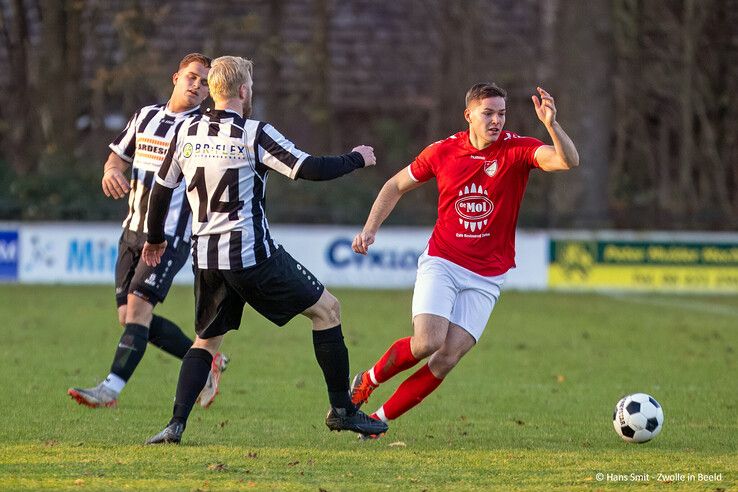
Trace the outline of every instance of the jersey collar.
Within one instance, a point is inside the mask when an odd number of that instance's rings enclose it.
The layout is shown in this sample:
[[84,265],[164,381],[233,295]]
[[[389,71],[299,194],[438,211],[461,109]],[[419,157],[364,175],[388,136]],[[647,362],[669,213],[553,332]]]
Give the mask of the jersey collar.
[[208,108],[205,113],[212,119],[242,118],[238,113],[232,110],[226,109],[216,109]]
[[164,110],[165,114],[174,117],[185,116],[189,115],[194,114],[200,111],[200,107],[199,105],[189,110],[177,113],[173,112],[169,109],[169,100],[165,105]]

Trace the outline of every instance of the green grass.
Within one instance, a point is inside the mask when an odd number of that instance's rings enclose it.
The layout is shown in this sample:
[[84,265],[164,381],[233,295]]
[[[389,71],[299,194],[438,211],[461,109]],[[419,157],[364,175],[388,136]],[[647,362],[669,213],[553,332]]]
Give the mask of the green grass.
[[[329,433],[323,424],[327,403],[321,373],[314,358],[308,321],[299,318],[280,330],[247,308],[241,330],[227,335],[224,349],[233,359],[222,381],[222,392],[210,410],[195,409],[181,446],[145,447],[141,442],[162,428],[169,418],[180,362],[151,347],[115,409],[93,410],[79,406],[65,394],[68,386],[96,384],[107,372],[119,336],[111,287],[52,287],[1,285],[0,314],[4,329],[0,357],[0,488],[11,490],[65,489],[84,490],[526,490],[651,489],[670,490],[729,490],[736,487],[738,472],[738,301],[735,297],[633,296],[504,292],[484,337],[434,394],[421,405],[392,424],[387,437],[375,442],[360,442],[348,433]],[[354,371],[371,365],[395,338],[410,334],[410,291],[335,291],[342,303],[344,326]],[[665,427],[656,440],[642,445],[626,444],[615,435],[610,419],[615,402],[624,394],[640,391],[654,395],[665,408]],[[193,306],[191,288],[177,287],[158,311],[191,331]],[[649,482],[597,481],[597,474],[649,474]],[[372,411],[391,394],[401,378],[379,387],[367,408]],[[695,481],[659,482],[658,473],[695,475]],[[698,473],[722,473],[720,482],[696,481]]]

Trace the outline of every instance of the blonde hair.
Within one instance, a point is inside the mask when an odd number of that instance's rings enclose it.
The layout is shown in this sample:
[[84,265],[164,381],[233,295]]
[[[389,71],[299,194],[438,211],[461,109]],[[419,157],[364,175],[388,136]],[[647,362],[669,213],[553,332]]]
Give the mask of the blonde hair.
[[214,59],[208,76],[208,84],[211,96],[215,99],[229,99],[238,97],[238,90],[241,85],[250,83],[252,79],[253,67],[253,62],[242,57],[228,56],[223,56]]

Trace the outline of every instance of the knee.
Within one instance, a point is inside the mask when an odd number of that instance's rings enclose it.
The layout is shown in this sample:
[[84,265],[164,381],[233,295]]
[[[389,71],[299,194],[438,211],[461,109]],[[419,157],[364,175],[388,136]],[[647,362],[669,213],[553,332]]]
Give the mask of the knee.
[[124,327],[126,323],[127,309],[126,305],[125,305],[118,307],[118,318],[119,324],[123,327]]
[[433,354],[440,349],[444,341],[440,338],[412,336],[411,341],[411,350],[414,357],[419,360],[423,359]]
[[340,303],[336,297],[326,290],[321,297],[314,309],[312,320],[316,326],[319,325],[329,327],[335,326],[341,323]]
[[439,350],[433,356],[429,362],[429,366],[435,375],[441,378],[445,377],[458,363],[462,357],[457,354]]
[[129,295],[125,319],[125,323],[132,323],[141,324],[147,326],[150,324],[152,318],[153,306],[148,302],[134,295]]
[[326,306],[328,313],[329,320],[337,324],[341,322],[341,308],[339,300],[331,294],[329,292],[326,301]]
[[205,339],[200,338],[196,337],[191,348],[196,348],[206,350],[212,355],[215,356],[223,340],[224,334],[216,337]]

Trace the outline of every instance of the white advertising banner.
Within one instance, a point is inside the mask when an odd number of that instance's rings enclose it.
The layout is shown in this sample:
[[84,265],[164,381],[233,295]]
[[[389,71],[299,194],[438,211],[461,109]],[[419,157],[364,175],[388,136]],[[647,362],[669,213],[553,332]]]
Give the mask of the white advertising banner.
[[[418,257],[426,247],[432,229],[419,227],[385,227],[381,229],[376,241],[366,256],[354,254],[351,248],[351,241],[360,228],[347,226],[306,226],[278,225],[271,228],[273,238],[328,286],[367,288],[411,288],[414,283]],[[13,224],[18,231],[18,280],[23,283],[113,283],[118,242],[121,230],[117,223],[71,223]],[[505,288],[530,289],[546,288],[548,248],[548,235],[544,233],[518,231],[516,260],[518,267],[510,272]],[[182,268],[174,283],[187,284],[194,280],[189,265]]]
[[360,227],[306,226],[274,226],[272,234],[275,240],[281,243],[290,254],[309,268],[327,286],[382,288],[405,288],[414,284],[418,258],[426,246],[431,230],[424,228],[383,228],[377,237],[376,243],[371,246],[367,255],[360,255],[353,252],[351,246],[354,235],[360,231]]
[[73,223],[23,224],[18,228],[20,233],[19,280],[24,283],[112,283],[114,279],[114,270],[117,256],[118,242],[121,230],[119,225],[111,224]]
[[[273,230],[273,237],[279,242],[297,259],[304,263],[324,283],[329,286],[375,288],[406,288],[414,285],[418,257],[425,248],[431,233],[431,228],[384,227],[379,231],[375,244],[371,246],[366,256],[355,254],[351,249],[351,243],[360,227],[307,226],[275,226]],[[544,289],[546,285],[548,245],[548,237],[546,233],[518,231],[516,243],[516,262],[518,267],[510,271],[505,287],[515,289]]]

